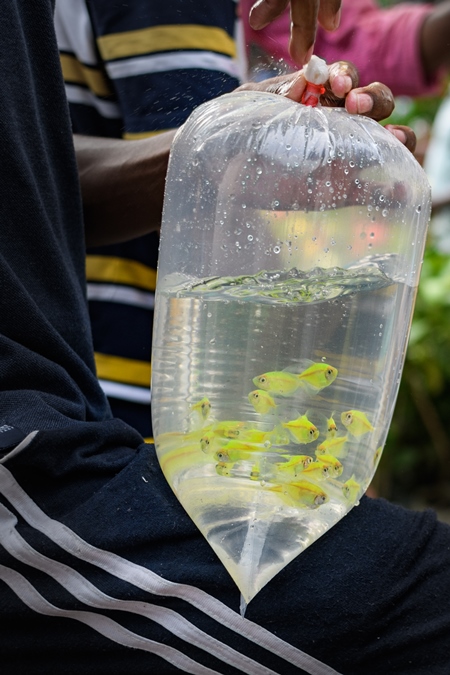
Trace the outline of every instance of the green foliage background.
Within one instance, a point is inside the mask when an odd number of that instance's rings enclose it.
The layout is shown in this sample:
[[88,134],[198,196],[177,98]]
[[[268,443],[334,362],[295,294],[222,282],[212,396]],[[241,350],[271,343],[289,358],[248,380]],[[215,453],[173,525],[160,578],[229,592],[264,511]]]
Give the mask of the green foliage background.
[[[408,505],[432,506],[445,509],[450,507],[450,256],[440,253],[430,236],[427,244],[405,365],[393,419],[382,459],[373,484],[378,495]],[[420,134],[429,129],[442,98],[438,97],[418,100],[400,100],[395,112],[387,122],[410,125]]]

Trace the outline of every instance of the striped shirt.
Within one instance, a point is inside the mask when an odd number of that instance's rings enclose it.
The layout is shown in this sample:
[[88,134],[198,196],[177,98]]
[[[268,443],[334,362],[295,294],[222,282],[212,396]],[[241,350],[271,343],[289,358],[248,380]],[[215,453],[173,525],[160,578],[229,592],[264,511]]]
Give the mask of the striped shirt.
[[[55,24],[63,73],[74,133],[129,139],[141,139],[180,126],[196,106],[221,94],[231,91],[239,84],[240,68],[236,39],[236,3],[232,0],[218,2],[175,0],[164,2],[138,0],[126,3],[113,3],[108,0],[56,0]],[[151,342],[158,245],[158,235],[153,233],[124,244],[90,249],[87,256],[87,288],[98,378],[109,400],[113,413],[135,427],[148,440],[152,435],[150,411]]]

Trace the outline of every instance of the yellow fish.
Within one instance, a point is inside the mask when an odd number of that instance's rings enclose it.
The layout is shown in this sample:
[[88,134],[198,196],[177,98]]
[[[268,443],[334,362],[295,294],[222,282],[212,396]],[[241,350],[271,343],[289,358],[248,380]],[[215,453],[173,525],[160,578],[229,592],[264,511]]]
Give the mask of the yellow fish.
[[246,460],[251,457],[252,453],[264,451],[266,448],[260,444],[243,443],[240,441],[230,441],[223,445],[219,450],[215,452],[214,457],[216,460],[222,463],[233,463]]
[[338,373],[337,369],[327,364],[321,363],[313,363],[298,375],[287,371],[278,371],[268,372],[254,378],[253,382],[258,388],[283,396],[288,396],[295,393],[298,388],[303,385],[309,385],[315,389],[320,390],[329,385],[335,380]]
[[198,402],[192,405],[191,404],[191,409],[199,414],[204,421],[208,418],[211,410],[211,404],[208,398],[204,397]]
[[301,373],[298,377],[301,382],[305,382],[316,389],[322,389],[330,385],[336,378],[338,373],[337,369],[330,365],[321,362],[319,363],[314,363]]
[[265,373],[253,379],[253,383],[260,389],[269,392],[283,396],[288,396],[294,393],[302,385],[298,375],[285,371],[274,371]]
[[318,445],[315,452],[316,456],[320,458],[324,454],[330,454],[336,457],[344,457],[347,455],[347,451],[344,447],[348,440],[348,436],[339,437],[337,436],[333,438],[326,438],[322,443]]
[[215,460],[222,464],[234,464],[239,461],[243,461],[249,459],[252,453],[248,452],[245,452],[241,450],[228,450],[222,449],[215,452],[214,457]]
[[319,432],[316,426],[310,422],[305,414],[295,419],[282,424],[282,427],[287,428],[297,444],[307,444],[312,442],[318,438]]
[[302,480],[269,489],[280,492],[290,497],[295,502],[296,506],[313,509],[317,508],[328,501],[329,498],[325,491],[320,487],[306,480]]
[[309,478],[320,481],[324,480],[330,477],[331,473],[331,469],[329,465],[319,460],[314,461],[305,468],[302,473],[302,477]]
[[266,414],[272,410],[277,407],[277,405],[274,400],[267,391],[261,389],[257,389],[249,393],[248,398],[249,401],[257,412],[260,414]]
[[250,429],[252,428],[242,430],[239,435],[239,441],[247,443],[253,443],[260,444],[267,448],[271,446],[272,440],[271,442],[273,431],[263,431],[256,429]]
[[210,453],[218,442],[212,431],[203,434],[203,435],[200,439],[200,446],[201,450],[205,453]]
[[345,482],[342,487],[342,491],[345,497],[348,501],[355,502],[357,498],[361,488],[360,484],[355,480],[355,476],[353,473],[352,477]]
[[297,455],[289,457],[288,461],[284,462],[277,462],[276,465],[277,471],[292,473],[295,477],[311,464],[312,460],[312,457],[308,455]]
[[336,435],[337,431],[337,427],[332,415],[327,420],[327,437],[332,438]]
[[333,456],[328,454],[322,454],[318,456],[319,461],[326,465],[330,467],[330,475],[333,477],[339,477],[343,472],[343,466],[341,462]]
[[232,474],[232,469],[233,465],[232,464],[222,463],[219,462],[215,467],[217,474],[221,476],[230,477]]
[[238,438],[246,426],[246,423],[241,421],[222,421],[214,424],[211,429],[214,434],[218,436],[229,438]]
[[359,437],[374,430],[374,428],[368,419],[365,413],[357,410],[349,410],[341,414],[341,420],[343,424],[353,436]]
[[250,480],[256,481],[260,481],[261,479],[261,473],[259,464],[258,463],[253,466],[249,475]]

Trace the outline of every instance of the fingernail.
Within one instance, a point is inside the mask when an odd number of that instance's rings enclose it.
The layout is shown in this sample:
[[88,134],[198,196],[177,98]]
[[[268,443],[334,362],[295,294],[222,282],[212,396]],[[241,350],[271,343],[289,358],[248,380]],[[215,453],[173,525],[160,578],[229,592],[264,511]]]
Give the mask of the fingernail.
[[356,95],[357,103],[357,111],[360,115],[368,112],[372,110],[373,106],[373,99],[369,94],[365,94],[361,93]]
[[389,128],[389,130],[402,144],[406,144],[406,139],[407,141],[406,135],[403,130],[391,128]]
[[341,7],[336,13],[333,19],[333,28],[334,30],[338,28],[340,24],[342,9]]
[[310,60],[314,50],[314,44],[313,44],[306,53],[306,54],[303,60],[303,64],[304,66],[308,64]]

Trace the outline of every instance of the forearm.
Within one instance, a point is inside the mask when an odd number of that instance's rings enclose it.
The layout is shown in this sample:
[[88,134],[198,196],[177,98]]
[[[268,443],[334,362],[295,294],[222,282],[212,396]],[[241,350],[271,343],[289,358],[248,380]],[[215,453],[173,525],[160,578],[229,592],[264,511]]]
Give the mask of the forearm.
[[137,237],[160,228],[166,174],[170,149],[175,131],[169,131],[147,139],[135,141],[74,135],[74,140],[80,179],[84,211],[86,235],[86,242],[88,246],[116,243]]
[[422,28],[421,37],[421,46],[424,69],[426,74],[429,78],[433,77],[440,68],[450,69],[450,1],[446,0],[437,6],[428,16],[425,20]]

